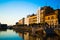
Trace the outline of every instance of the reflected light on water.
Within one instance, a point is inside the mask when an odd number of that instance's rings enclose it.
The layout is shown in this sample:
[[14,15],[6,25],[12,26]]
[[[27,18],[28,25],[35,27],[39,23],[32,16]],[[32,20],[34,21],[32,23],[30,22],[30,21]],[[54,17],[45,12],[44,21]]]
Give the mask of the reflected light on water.
[[9,29],[6,31],[0,31],[0,40],[23,40],[22,37],[19,36],[18,33],[14,32],[16,31],[10,30]]

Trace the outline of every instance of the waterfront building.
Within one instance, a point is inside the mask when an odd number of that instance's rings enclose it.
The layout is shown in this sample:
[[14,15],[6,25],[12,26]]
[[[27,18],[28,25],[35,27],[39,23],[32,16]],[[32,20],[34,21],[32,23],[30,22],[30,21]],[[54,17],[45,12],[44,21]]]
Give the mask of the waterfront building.
[[56,25],[60,24],[60,20],[59,22],[60,18],[60,15],[59,17],[60,13],[60,10],[58,9],[55,10],[49,6],[44,6],[46,7],[42,7],[40,10],[40,23],[44,23],[45,22],[49,24],[50,25]]
[[50,13],[46,15],[45,16],[45,22],[46,22],[50,25],[57,25],[58,24],[58,20],[57,15],[55,12],[51,13],[53,12]]
[[60,20],[59,22],[60,18],[59,15],[60,15],[60,14],[59,14],[60,10],[56,9],[57,10],[54,10],[51,12],[45,15],[45,23],[46,21],[49,25],[58,26],[56,25],[60,24]]
[[24,21],[24,24],[29,25],[29,17],[26,17]]
[[37,23],[40,23],[40,8],[39,7],[36,13],[37,15]]
[[51,14],[49,13],[53,12],[53,8],[52,8],[49,6],[46,6],[44,7],[41,8],[40,19],[41,24],[42,23],[47,21],[44,20],[47,20],[45,19],[46,15]]
[[7,27],[8,29],[7,24],[0,24],[0,28],[5,29],[7,29]]
[[28,21],[29,19],[29,24],[32,24],[37,23],[37,15],[35,14],[33,14],[27,17],[29,18]]
[[55,12],[57,16],[57,21],[59,25],[60,23],[60,9],[56,9]]
[[25,18],[23,18],[19,20],[18,24],[24,24]]
[[38,9],[36,14],[28,15],[26,18],[19,20],[18,24],[28,24],[26,25],[35,24],[44,23],[48,23],[50,25],[56,25],[60,24],[60,20],[59,22],[60,18],[60,9],[58,9],[54,10],[52,7],[48,6],[43,6],[45,7],[42,7]]

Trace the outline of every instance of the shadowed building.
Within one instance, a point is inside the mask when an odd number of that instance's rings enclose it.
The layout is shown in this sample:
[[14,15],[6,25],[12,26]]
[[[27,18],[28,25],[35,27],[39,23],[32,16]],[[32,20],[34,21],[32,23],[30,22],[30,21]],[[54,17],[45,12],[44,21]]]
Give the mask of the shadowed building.
[[55,12],[57,15],[58,20],[58,24],[60,24],[60,9],[56,9]]
[[7,24],[0,24],[0,28],[5,29],[7,29],[7,27],[8,29]]

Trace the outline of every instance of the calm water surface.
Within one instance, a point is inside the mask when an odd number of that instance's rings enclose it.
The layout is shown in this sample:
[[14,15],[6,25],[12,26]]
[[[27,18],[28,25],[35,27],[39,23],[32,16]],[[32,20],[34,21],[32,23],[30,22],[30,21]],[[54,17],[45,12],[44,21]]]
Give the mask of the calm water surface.
[[19,35],[19,34],[12,30],[6,29],[8,30],[2,31],[1,29],[0,34],[0,40],[22,40],[24,39],[20,36]]
[[[15,32],[14,30],[10,30],[8,29],[6,30],[0,30],[0,40],[24,40],[22,39],[27,40],[43,40],[44,38],[40,35],[35,37],[30,35],[28,34],[31,34],[27,32],[23,33],[19,31],[18,33],[15,29]],[[48,37],[47,40],[60,40],[59,38],[60,38],[60,37],[55,36],[57,37],[50,37],[52,38]]]

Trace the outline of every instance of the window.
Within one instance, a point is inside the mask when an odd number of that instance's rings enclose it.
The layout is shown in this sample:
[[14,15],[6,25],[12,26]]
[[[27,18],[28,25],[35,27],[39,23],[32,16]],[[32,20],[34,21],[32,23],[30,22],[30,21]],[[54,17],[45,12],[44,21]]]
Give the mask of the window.
[[58,21],[56,20],[55,24],[58,24]]
[[48,17],[48,20],[50,20],[50,17]]
[[54,16],[52,16],[51,19],[54,19]]

